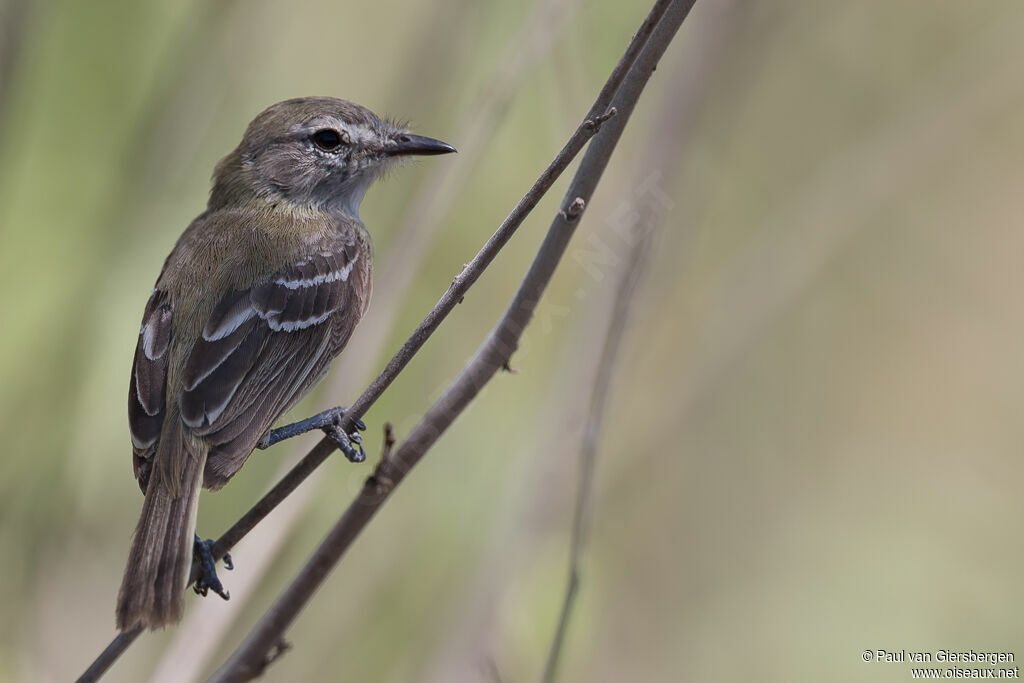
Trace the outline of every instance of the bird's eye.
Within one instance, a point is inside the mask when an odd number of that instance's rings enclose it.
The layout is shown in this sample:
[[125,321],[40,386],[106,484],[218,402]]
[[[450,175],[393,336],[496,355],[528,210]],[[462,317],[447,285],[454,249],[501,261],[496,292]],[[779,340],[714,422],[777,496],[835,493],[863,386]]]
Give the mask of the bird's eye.
[[345,141],[346,136],[333,129],[321,129],[312,134],[311,138],[316,145],[321,149],[327,151],[336,151]]

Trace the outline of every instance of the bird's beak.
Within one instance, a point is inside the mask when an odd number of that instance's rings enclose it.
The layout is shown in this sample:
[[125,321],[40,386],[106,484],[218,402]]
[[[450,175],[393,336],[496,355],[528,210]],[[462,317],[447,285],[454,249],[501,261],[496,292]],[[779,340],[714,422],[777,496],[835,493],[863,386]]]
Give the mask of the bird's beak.
[[405,133],[393,137],[394,143],[386,148],[386,154],[390,156],[419,155],[435,155],[453,153],[457,151],[454,147],[444,142],[432,138]]

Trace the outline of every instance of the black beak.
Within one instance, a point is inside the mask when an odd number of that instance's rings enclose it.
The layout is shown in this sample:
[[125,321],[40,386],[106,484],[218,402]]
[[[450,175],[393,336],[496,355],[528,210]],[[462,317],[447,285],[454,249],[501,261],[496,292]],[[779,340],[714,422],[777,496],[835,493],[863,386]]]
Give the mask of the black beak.
[[436,139],[405,133],[393,137],[394,143],[386,148],[386,154],[390,156],[409,155],[437,155],[457,152],[455,148],[448,144]]

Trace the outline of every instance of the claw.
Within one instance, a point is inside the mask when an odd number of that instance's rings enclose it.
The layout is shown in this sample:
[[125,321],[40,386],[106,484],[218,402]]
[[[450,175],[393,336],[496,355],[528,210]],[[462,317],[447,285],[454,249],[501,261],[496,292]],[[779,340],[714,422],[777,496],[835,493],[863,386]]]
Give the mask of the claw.
[[[365,461],[366,455],[361,443],[361,438],[358,433],[346,434],[343,430],[336,426],[332,426],[324,429],[327,434],[344,454],[350,462],[357,463]],[[357,447],[352,447],[354,442]]]

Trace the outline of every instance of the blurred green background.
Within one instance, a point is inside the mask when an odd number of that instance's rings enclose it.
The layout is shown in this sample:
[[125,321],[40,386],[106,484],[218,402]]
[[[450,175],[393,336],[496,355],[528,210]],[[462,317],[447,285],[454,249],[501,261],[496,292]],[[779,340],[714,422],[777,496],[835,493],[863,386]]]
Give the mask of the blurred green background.
[[[657,228],[656,249],[631,316],[600,449],[591,536],[560,675],[564,681],[899,681],[910,679],[910,664],[863,663],[865,649],[1024,651],[1021,644],[1024,399],[1024,299],[1021,295],[1024,7],[1014,0],[838,3],[700,0],[651,82],[510,373],[499,376],[395,494],[287,635],[294,648],[268,671],[266,681],[536,681],[552,636],[564,585],[581,428],[615,285],[640,223]],[[125,403],[130,360],[147,294],[178,234],[204,205],[212,168],[259,110],[283,98],[318,93],[347,97],[456,145],[461,154],[405,167],[370,191],[361,213],[378,245],[372,311],[320,390],[293,412],[295,418],[356,397],[569,136],[648,8],[646,0],[271,2],[1,0],[0,8],[0,415],[0,607],[0,681],[64,681],[78,675],[113,635],[113,603],[141,499],[131,472]],[[230,602],[190,597],[182,627],[143,636],[110,671],[107,681],[191,681],[209,674],[263,613],[353,496],[370,469],[334,458],[234,552]],[[464,363],[503,309],[557,206],[564,178],[367,419],[370,460],[377,458],[385,420],[403,436]],[[265,490],[312,439],[256,454],[226,490],[202,498],[198,531],[216,537]]]

